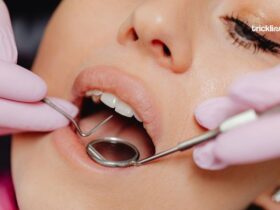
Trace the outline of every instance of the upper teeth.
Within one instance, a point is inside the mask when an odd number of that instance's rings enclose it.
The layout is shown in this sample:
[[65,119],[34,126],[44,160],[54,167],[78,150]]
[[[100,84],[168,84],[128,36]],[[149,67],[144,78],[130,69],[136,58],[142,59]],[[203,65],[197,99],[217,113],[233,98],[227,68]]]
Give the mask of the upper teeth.
[[99,90],[93,90],[86,92],[86,94],[87,97],[92,97],[92,99],[95,103],[98,99],[99,100],[109,107],[115,109],[116,112],[126,117],[130,117],[129,118],[134,116],[138,121],[142,122],[141,120],[136,113],[131,107],[116,96],[110,93],[103,92]]

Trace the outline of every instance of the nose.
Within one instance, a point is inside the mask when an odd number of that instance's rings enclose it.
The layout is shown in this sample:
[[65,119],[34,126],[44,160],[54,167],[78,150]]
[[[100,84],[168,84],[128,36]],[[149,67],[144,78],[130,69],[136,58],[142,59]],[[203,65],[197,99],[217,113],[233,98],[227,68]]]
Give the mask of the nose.
[[188,70],[191,63],[191,58],[192,52],[190,41],[188,34],[187,23],[184,19],[185,17],[180,16],[177,14],[179,8],[173,8],[177,5],[174,1],[174,6],[170,9],[170,0],[164,5],[165,1],[159,0],[161,1],[146,1],[135,9],[133,12],[125,21],[121,26],[119,31],[118,38],[119,43],[123,45],[132,45],[137,48],[143,50],[147,53],[161,66],[169,69],[176,73],[182,73]]

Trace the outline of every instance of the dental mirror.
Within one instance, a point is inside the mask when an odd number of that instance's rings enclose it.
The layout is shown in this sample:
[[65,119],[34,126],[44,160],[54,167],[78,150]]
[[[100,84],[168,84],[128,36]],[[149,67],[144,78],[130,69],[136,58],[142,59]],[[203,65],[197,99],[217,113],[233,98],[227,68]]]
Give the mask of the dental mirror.
[[134,165],[139,159],[139,152],[137,148],[135,146],[124,140],[116,137],[106,137],[104,138],[95,140],[90,142],[87,146],[87,152],[90,157],[91,158],[98,163],[104,166],[111,167],[126,167]]

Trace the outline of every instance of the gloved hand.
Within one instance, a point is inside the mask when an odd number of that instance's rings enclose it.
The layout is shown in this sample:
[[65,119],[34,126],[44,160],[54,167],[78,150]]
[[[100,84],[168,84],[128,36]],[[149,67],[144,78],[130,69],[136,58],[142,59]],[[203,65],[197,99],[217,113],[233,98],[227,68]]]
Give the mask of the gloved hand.
[[[201,168],[211,170],[219,170],[231,165],[247,164],[259,162],[277,158],[280,158],[280,111],[279,114],[259,119],[255,121],[234,129],[226,133],[220,135],[214,140],[203,145],[199,146],[194,149],[193,158],[196,164]],[[209,100],[200,105],[195,112],[195,116],[200,125],[208,129],[214,129],[223,121],[229,117],[245,110],[252,108],[258,111],[263,111],[275,105],[280,105],[280,66],[271,70],[247,76],[239,80],[231,86],[228,96]]]
[[[31,72],[17,65],[16,66],[17,56],[17,52],[10,20],[9,14],[4,2],[0,0],[0,135],[3,135],[21,131],[50,131],[60,127],[66,126],[69,122],[62,115],[39,101],[46,96],[47,90],[46,83],[37,76]],[[77,108],[73,105],[61,99],[52,99],[57,105],[65,109],[65,110],[74,117],[77,113]]]

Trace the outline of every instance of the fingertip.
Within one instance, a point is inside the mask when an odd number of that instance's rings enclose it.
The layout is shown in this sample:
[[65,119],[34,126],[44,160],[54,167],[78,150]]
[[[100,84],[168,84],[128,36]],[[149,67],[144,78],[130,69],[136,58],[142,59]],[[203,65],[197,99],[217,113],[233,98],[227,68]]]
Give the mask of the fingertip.
[[29,94],[28,95],[26,99],[26,97],[24,93],[23,98],[25,98],[25,103],[27,99],[27,102],[36,102],[42,100],[47,94],[47,86],[45,82],[38,76],[32,73],[30,80],[32,79],[32,81],[33,91]]
[[221,122],[222,122],[229,117],[241,111],[242,107],[238,104],[231,100],[230,98],[226,97],[219,97],[212,99],[208,100],[203,103],[195,110],[194,114],[197,121],[202,127],[209,129],[214,129],[218,127]]
[[[35,103],[23,103],[4,99],[0,99],[0,103],[1,107],[0,112],[1,117],[0,120],[0,124],[1,128],[5,127],[6,128],[10,128],[18,130],[27,131],[32,131],[45,132],[54,130],[58,128],[64,127],[69,124],[68,119],[64,117],[61,113],[52,108],[46,104],[41,102]],[[54,103],[74,118],[78,112],[78,108],[69,102],[61,99],[53,98]],[[8,131],[3,130],[3,134],[7,132]]]
[[[48,125],[39,125],[43,127],[38,128],[40,127],[36,128],[42,131],[50,131],[58,129],[66,126],[69,124],[69,120],[63,115],[61,113],[50,107],[46,104],[44,104],[45,108],[45,112],[44,117],[46,118],[45,122],[46,120],[48,123]],[[77,107],[73,104],[65,100],[59,98],[49,97],[49,98],[53,103],[64,111],[72,117],[75,118],[77,115],[79,111]]]
[[21,98],[22,101],[27,102],[36,102],[41,100],[46,96],[47,92],[47,86],[43,79],[42,79],[37,75],[28,70],[23,68],[17,65],[18,71],[14,73],[17,73],[17,75],[20,71],[22,74],[22,78],[21,79],[24,84],[19,84],[19,89],[20,87],[20,86],[24,86],[22,89],[22,91],[19,91],[19,95],[15,97],[17,97]]
[[215,147],[215,143],[214,141],[196,147],[193,152],[193,159],[196,165],[200,168],[206,170],[219,170],[223,169],[227,167],[227,164],[220,160],[216,157],[214,151]]
[[[215,110],[216,104],[217,104],[219,99],[215,98],[216,99],[211,99],[204,102],[197,107],[194,112],[195,117],[198,123],[203,127],[209,129],[213,129],[216,124],[215,121],[213,123],[213,119],[216,119],[213,117],[215,114]],[[214,110],[213,108],[214,106]]]
[[59,107],[63,109],[63,110],[69,114],[74,118],[78,114],[79,110],[78,107],[77,107],[72,103],[63,99],[58,98],[54,97],[48,97],[49,99]]
[[39,101],[44,98],[47,92],[47,86],[43,80],[38,76],[34,74],[26,69],[15,64],[0,61],[1,68],[0,69],[1,78],[0,79],[0,97],[11,100],[23,102],[35,102]]

